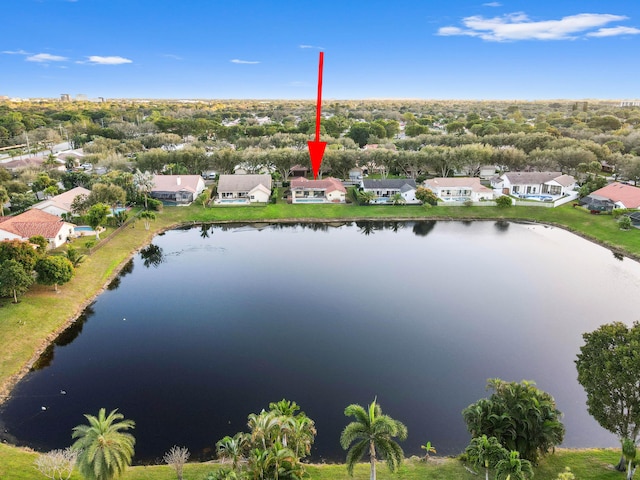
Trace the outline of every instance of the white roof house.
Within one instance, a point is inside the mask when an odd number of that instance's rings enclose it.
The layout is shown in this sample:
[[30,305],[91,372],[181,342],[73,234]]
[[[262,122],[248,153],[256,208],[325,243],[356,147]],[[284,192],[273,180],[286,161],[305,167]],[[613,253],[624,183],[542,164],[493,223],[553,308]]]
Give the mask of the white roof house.
[[442,177],[425,180],[424,186],[434,192],[437,197],[446,202],[456,201],[459,202],[470,201],[475,202],[483,200],[493,200],[494,196],[493,190],[488,188],[481,184],[478,177]]
[[77,187],[43,201],[36,204],[31,207],[33,209],[37,209],[60,217],[63,214],[71,214],[72,212],[71,206],[76,197],[80,195],[89,195],[91,191],[83,187]]
[[203,178],[199,175],[153,175],[154,186],[150,193],[150,196],[159,200],[163,200],[181,205],[192,203],[206,188]]
[[271,195],[272,185],[272,177],[268,174],[234,174],[232,175],[220,175],[217,188],[218,197],[214,203],[264,203],[268,202]]
[[577,185],[575,178],[570,175],[563,174],[560,172],[509,172],[491,180],[492,187],[502,190],[502,193],[516,196],[524,198],[533,198],[547,196],[552,198],[570,194],[574,190]]

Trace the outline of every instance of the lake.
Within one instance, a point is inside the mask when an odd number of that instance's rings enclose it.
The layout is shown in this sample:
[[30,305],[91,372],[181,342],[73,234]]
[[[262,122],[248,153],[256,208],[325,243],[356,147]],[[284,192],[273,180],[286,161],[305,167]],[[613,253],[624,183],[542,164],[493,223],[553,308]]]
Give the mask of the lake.
[[565,447],[618,446],[617,440],[588,415],[574,364],[584,333],[615,319],[629,324],[638,319],[637,297],[640,290],[640,265],[562,230],[541,225],[500,222],[424,222],[357,222],[345,224],[236,225],[178,229],[159,236],[127,265],[123,272],[41,359],[37,368],[16,386],[10,399],[0,409],[0,434],[4,440],[46,451],[71,445],[71,429],[85,421],[83,414],[116,408],[136,424],[136,463],[157,462],[172,445],[188,446],[194,458],[209,459],[221,437],[245,430],[248,416],[283,398],[296,401],[315,422],[318,432],[312,452],[313,461],[343,461],[345,455],[338,442],[341,431],[350,420],[342,412],[351,402],[367,406],[376,396],[384,412],[408,425],[409,439],[403,443],[406,455],[421,454],[420,445],[430,440],[440,454],[459,454],[470,441],[460,411],[486,395],[486,379],[497,377],[510,381],[531,380],[555,397],[566,427]]

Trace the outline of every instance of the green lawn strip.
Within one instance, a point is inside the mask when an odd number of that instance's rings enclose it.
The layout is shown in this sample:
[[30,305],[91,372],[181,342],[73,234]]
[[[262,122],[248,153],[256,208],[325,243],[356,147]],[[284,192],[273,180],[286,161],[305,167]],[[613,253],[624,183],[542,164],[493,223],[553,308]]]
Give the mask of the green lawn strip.
[[[539,466],[535,468],[535,480],[555,480],[565,467],[569,467],[578,480],[602,480],[623,478],[623,474],[614,470],[613,465],[619,461],[619,450],[607,449],[582,449],[578,450],[558,449],[556,453],[543,458]],[[378,464],[377,472],[379,480],[467,480],[485,478],[481,471],[478,476],[471,474],[459,460],[454,458],[433,457],[427,462],[413,458],[407,460],[396,474],[390,473],[386,465],[382,462]],[[5,480],[22,480],[44,478],[33,466],[37,454],[28,450],[0,444],[0,479]],[[367,480],[369,476],[369,463],[361,463],[356,466],[353,478],[348,475],[344,464],[319,464],[306,466],[309,480]],[[166,465],[128,467],[122,480],[172,480],[176,478],[174,470]],[[188,463],[184,470],[184,480],[203,480],[207,474],[220,468],[218,463]],[[77,471],[72,475],[71,480],[81,480]]]

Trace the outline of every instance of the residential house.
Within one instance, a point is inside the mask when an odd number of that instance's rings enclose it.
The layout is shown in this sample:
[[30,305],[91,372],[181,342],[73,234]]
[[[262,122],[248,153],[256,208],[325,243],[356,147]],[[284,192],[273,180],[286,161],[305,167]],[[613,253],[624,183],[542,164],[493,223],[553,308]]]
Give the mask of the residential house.
[[306,177],[307,173],[308,173],[309,169],[307,166],[303,166],[298,164],[293,166],[290,169],[290,175],[295,178],[298,177]]
[[80,195],[84,195],[88,196],[92,191],[82,187],[76,187],[72,189],[43,201],[36,204],[31,207],[33,209],[38,209],[56,216],[69,215],[73,214],[71,206],[76,197]]
[[206,188],[203,178],[199,175],[154,175],[153,181],[154,186],[150,193],[151,197],[171,204],[182,205],[186,205],[192,203]]
[[416,189],[416,184],[414,179],[363,179],[361,183],[361,187],[365,192],[370,191],[374,192],[377,198],[371,203],[393,203],[392,197],[399,192],[407,204],[417,204],[422,203],[415,197]]
[[363,169],[359,167],[354,167],[349,170],[348,175],[349,173],[349,180],[353,182],[360,182],[363,178]]
[[609,211],[620,208],[625,209],[640,209],[640,188],[619,182],[614,182],[606,186],[593,192],[587,196],[580,200],[580,204],[593,211]]
[[321,180],[309,180],[305,178],[296,178],[291,180],[291,203],[345,203],[346,197],[346,190],[341,181],[333,177],[329,177]]
[[42,236],[48,240],[49,244],[49,248],[56,248],[63,244],[73,235],[75,225],[64,221],[57,216],[38,209],[32,209],[16,216],[0,217],[0,241],[5,240],[16,240],[27,241],[30,237],[37,236]]
[[217,188],[218,197],[214,203],[264,203],[268,202],[271,195],[272,185],[272,177],[268,174],[245,174],[243,175],[233,174],[231,175],[220,175]]
[[496,165],[484,165],[480,167],[479,171],[479,175],[480,179],[484,179],[486,180],[490,179],[495,176],[498,169]]
[[504,195],[511,195],[522,198],[536,200],[552,201],[565,195],[569,195],[577,186],[576,180],[573,176],[564,174],[560,172],[508,172],[498,177],[494,177],[491,181],[492,188],[499,189]]
[[494,200],[494,191],[486,187],[480,183],[480,179],[476,177],[441,177],[425,180],[424,186],[434,192],[436,196],[445,202],[463,202],[468,201],[477,202],[483,200]]

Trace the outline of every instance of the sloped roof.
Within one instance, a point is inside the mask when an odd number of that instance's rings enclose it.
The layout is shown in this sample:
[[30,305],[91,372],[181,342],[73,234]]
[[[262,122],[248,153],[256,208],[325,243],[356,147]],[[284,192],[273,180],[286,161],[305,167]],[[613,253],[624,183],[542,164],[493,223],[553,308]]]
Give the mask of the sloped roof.
[[574,177],[570,175],[565,174],[558,177],[554,179],[554,180],[562,186],[564,187],[568,187],[576,183],[576,181]]
[[234,174],[230,175],[220,175],[218,183],[218,192],[248,192],[260,184],[261,184],[269,190],[272,190],[272,180],[270,175],[266,174]]
[[76,197],[79,195],[89,195],[91,191],[83,187],[75,187],[75,188],[46,200],[34,205],[30,208],[43,209],[50,206],[54,206],[69,212],[71,211],[71,205]]
[[590,196],[596,196],[606,198],[614,202],[620,202],[627,208],[637,209],[640,208],[640,188],[633,186],[617,182],[615,182],[606,186],[591,193]]
[[549,181],[557,179],[564,176],[561,172],[510,172],[503,174],[502,178],[507,178],[512,185],[528,185],[543,184]]
[[482,185],[478,177],[436,177],[438,178],[429,179],[424,182],[425,186],[436,188],[438,187],[443,188],[459,188],[466,187],[476,192],[491,192],[492,190]]
[[381,188],[394,189],[400,190],[406,185],[416,190],[416,184],[414,179],[375,179],[371,180],[367,179],[363,181],[363,185],[365,189],[377,189]]
[[72,224],[62,221],[59,217],[37,209],[31,209],[21,214],[14,216],[0,218],[0,229],[18,236],[22,238],[29,238],[33,236],[40,235],[48,239],[55,238],[63,227],[66,225],[72,226]]
[[291,180],[291,187],[292,189],[296,188],[309,189],[325,190],[327,193],[332,192],[337,190],[346,194],[346,190],[341,181],[333,177],[329,177],[321,180],[309,180],[305,178],[299,178]]
[[198,190],[198,185],[202,178],[201,176],[197,175],[154,175],[153,182],[154,180],[154,187],[151,192],[170,192],[189,191],[195,194]]

